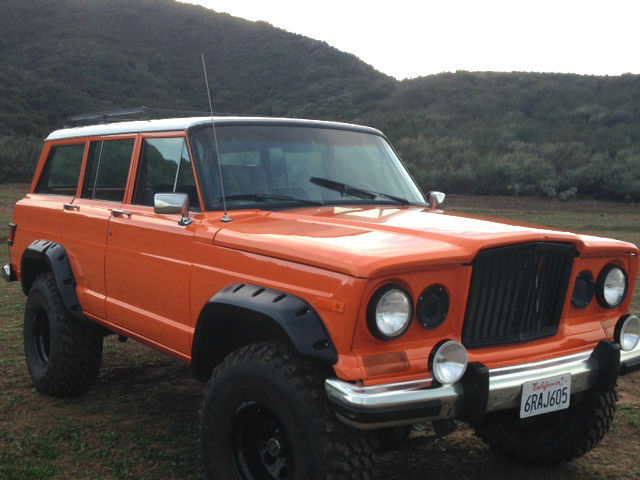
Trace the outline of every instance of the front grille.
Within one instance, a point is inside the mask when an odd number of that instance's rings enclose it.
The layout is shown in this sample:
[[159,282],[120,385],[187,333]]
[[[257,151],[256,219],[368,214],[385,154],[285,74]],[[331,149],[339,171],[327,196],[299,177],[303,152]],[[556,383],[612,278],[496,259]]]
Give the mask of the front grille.
[[473,262],[473,270],[464,322],[462,339],[466,348],[476,348],[529,341],[555,335],[557,332],[566,296],[574,259],[578,252],[570,244],[538,242],[489,249],[479,252]]

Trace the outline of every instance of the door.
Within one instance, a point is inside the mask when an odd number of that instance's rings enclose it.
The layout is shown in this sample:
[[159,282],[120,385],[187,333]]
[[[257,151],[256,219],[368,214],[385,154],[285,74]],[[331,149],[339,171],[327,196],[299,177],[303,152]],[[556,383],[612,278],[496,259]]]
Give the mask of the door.
[[104,267],[108,225],[112,209],[123,202],[124,196],[134,145],[134,137],[111,140],[95,140],[90,142],[84,171],[80,195],[65,205],[62,218],[61,243],[66,247],[71,261],[77,284],[76,289],[80,303],[86,312],[101,319],[106,319],[105,299],[106,295]]
[[106,259],[107,318],[110,322],[115,323],[151,344],[185,358],[190,356],[193,328],[189,319],[189,293],[194,226],[179,226],[180,215],[159,215],[154,213],[153,198],[155,193],[183,192],[190,195],[190,204],[199,209],[193,172],[184,137],[159,137],[143,137],[131,201],[123,206],[119,211],[113,211],[109,224]]

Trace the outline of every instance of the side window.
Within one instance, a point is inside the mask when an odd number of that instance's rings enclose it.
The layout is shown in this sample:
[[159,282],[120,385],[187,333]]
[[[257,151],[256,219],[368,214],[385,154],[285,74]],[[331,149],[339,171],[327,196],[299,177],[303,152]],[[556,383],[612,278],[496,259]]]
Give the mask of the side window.
[[123,202],[134,142],[133,138],[125,140],[112,140],[91,142],[89,152],[82,194],[83,198]]
[[43,193],[68,196],[75,196],[77,188],[84,150],[84,143],[80,144],[54,146],[50,152],[43,170],[35,190],[36,193]]
[[132,203],[140,205],[153,206],[155,193],[185,193],[189,195],[189,202],[191,210],[199,210],[199,205],[196,186],[185,138],[168,138],[146,139],[143,142]]

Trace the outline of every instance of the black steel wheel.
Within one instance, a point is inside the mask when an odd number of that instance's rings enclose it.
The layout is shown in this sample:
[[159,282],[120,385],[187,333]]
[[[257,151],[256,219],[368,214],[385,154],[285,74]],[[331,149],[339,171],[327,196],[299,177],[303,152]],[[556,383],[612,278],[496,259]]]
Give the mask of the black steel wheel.
[[45,309],[40,309],[34,313],[33,321],[35,329],[34,342],[35,340],[35,349],[38,357],[44,366],[48,361],[50,349],[50,336],[49,319]]
[[286,480],[290,478],[294,468],[291,444],[283,425],[274,412],[268,408],[252,402],[242,404],[238,411],[233,433],[234,441],[234,457],[237,470],[244,480],[262,479],[269,480]]

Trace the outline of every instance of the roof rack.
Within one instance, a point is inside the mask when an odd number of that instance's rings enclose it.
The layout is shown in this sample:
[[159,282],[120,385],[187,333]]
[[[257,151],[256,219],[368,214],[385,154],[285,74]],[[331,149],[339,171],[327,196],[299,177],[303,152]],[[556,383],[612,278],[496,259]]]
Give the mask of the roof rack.
[[[92,113],[68,117],[64,128],[77,126],[112,123],[129,120],[149,120],[153,118],[172,118],[194,116],[209,116],[210,112],[190,110],[177,110],[167,109],[149,108],[145,106]],[[214,115],[227,116],[236,114],[228,113],[214,112]]]
[[135,120],[142,120],[149,119],[149,109],[144,106],[139,107],[92,113],[67,117],[66,126],[72,126],[87,125],[99,123],[109,123],[117,121],[137,119]]

